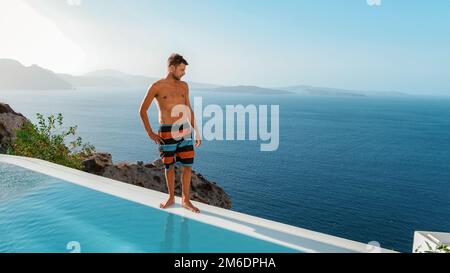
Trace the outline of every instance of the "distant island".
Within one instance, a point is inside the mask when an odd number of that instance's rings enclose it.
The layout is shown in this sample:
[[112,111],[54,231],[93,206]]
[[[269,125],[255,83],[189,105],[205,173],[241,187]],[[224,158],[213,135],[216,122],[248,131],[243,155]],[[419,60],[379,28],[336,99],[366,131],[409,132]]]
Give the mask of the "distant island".
[[17,61],[9,59],[0,59],[0,90],[7,90],[26,89],[35,90],[68,89],[72,89],[72,86],[53,72],[35,65],[26,67]]
[[[79,88],[86,87],[97,87],[128,88],[148,88],[150,84],[156,82],[160,78],[153,77],[149,77],[137,75],[131,75],[124,73],[120,71],[109,69],[102,70],[98,70],[84,74],[80,76],[75,76],[67,74],[56,74],[68,82],[72,85]],[[216,85],[204,83],[192,82],[188,82],[191,89],[192,88],[214,88],[218,86]]]
[[[126,74],[120,71],[110,69],[98,70],[77,76],[68,74],[56,73],[50,70],[34,65],[27,67],[15,60],[9,59],[0,59],[0,90],[64,90],[82,88],[139,88],[145,90],[160,78]],[[187,81],[191,90],[237,94],[270,95],[286,95],[290,94],[320,96],[349,96],[353,97],[374,96],[404,96],[408,94],[395,91],[361,91],[305,85],[298,85],[285,87],[267,88],[256,86],[247,85],[227,86],[213,84]]]
[[235,93],[258,94],[262,94],[266,95],[273,94],[295,94],[295,92],[285,90],[281,90],[265,88],[264,88],[256,86],[238,85],[240,86],[226,86],[213,88],[209,88],[208,91],[217,92],[231,93]]
[[306,95],[330,96],[349,96],[354,97],[375,96],[404,96],[409,95],[403,92],[393,91],[364,91],[344,89],[324,87],[319,87],[307,85],[297,85],[295,86],[286,87],[282,87],[279,89],[295,92],[299,94]]

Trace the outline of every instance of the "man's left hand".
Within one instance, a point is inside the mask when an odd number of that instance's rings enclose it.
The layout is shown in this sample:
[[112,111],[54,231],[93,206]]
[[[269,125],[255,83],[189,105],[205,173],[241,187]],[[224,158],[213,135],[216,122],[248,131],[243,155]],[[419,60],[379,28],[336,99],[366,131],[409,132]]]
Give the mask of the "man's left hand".
[[202,139],[196,139],[195,142],[195,147],[199,147],[200,146],[202,141],[200,140]]

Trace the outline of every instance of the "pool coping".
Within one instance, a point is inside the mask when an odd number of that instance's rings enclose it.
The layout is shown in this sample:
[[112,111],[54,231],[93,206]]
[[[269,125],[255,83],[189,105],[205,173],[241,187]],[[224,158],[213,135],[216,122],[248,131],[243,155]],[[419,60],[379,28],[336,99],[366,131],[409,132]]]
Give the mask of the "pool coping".
[[368,253],[396,253],[396,251],[385,249],[373,244],[363,243],[294,226],[234,211],[205,204],[200,202],[192,201],[201,211],[200,215],[180,207],[181,198],[176,196],[176,203],[173,207],[165,209],[159,208],[160,202],[166,199],[168,194],[149,189],[67,167],[40,159],[0,154],[0,163],[7,163],[57,178],[88,188],[171,213],[252,237],[286,247],[300,252],[313,253],[337,253],[341,252]]

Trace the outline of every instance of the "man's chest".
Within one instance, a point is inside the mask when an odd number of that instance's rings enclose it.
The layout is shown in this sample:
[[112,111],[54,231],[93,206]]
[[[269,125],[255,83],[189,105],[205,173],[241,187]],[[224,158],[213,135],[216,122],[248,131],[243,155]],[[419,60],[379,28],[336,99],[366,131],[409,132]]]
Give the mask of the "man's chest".
[[165,89],[158,92],[158,94],[157,98],[159,103],[162,104],[183,103],[184,105],[186,95],[184,90],[181,88],[165,88]]

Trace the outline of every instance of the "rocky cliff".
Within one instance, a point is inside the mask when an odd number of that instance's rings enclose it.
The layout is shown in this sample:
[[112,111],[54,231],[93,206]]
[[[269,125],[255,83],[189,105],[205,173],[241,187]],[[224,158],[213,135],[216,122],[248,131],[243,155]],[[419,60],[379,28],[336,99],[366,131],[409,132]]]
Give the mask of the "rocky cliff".
[[[147,163],[140,161],[133,163],[121,162],[123,163],[113,164],[111,154],[107,153],[96,153],[83,162],[86,171],[131,184],[167,193],[165,177],[164,176],[164,165],[160,159]],[[219,207],[231,209],[231,199],[222,188],[218,186],[215,182],[211,182],[206,179],[199,173],[192,171],[190,199]],[[181,196],[182,185],[180,180],[181,174],[181,167],[175,166],[176,179],[175,180],[175,195]]]

